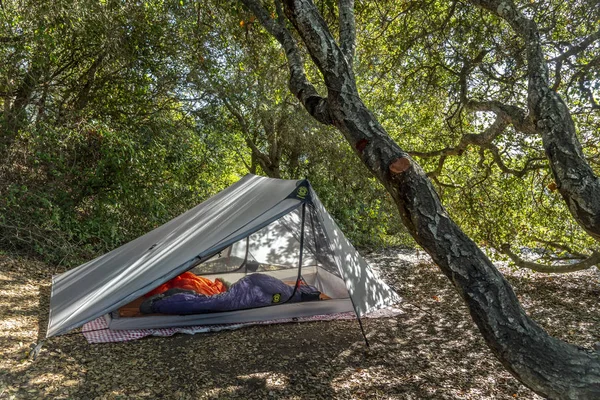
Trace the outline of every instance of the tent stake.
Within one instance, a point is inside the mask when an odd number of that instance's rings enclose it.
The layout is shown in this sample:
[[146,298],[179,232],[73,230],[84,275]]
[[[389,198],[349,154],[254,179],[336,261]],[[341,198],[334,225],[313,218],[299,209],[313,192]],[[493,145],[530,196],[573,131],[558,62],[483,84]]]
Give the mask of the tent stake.
[[31,349],[30,350],[27,354],[27,358],[34,360],[36,360],[39,353],[46,340],[47,339],[43,339],[38,342],[31,345]]

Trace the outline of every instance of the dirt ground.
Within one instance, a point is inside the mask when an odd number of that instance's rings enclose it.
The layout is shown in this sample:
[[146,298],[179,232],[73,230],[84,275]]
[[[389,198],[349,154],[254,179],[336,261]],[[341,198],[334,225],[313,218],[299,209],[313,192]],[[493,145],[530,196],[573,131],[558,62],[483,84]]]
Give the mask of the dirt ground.
[[[56,272],[53,267],[34,261],[0,256],[0,399],[36,399],[41,398],[70,399],[210,399],[214,398],[261,399],[540,399],[508,374],[487,348],[457,295],[438,269],[409,250],[391,249],[369,254],[369,258],[406,301],[398,305],[405,313],[390,319],[364,319],[364,326],[372,346],[366,349],[357,321],[316,322],[254,327],[220,333],[176,336],[169,338],[149,338],[127,343],[89,345],[80,333],[52,339],[45,344],[36,360],[29,360],[25,356],[31,344],[44,336],[47,322],[50,276]],[[588,347],[600,341],[600,274],[595,270],[563,275],[534,274],[502,268],[530,315],[552,334],[566,341]]]

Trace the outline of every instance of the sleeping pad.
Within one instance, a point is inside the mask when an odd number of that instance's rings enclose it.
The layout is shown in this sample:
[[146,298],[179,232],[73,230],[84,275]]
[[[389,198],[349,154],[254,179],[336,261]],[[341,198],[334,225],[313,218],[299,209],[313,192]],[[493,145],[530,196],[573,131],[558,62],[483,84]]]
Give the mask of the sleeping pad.
[[197,293],[209,296],[212,295],[225,292],[227,289],[221,280],[217,279],[214,282],[209,279],[196,275],[189,271],[187,271],[159,286],[145,295],[147,297],[166,292],[170,289],[176,288],[193,291]]
[[292,299],[289,298],[294,292],[294,288],[271,276],[259,273],[255,273],[244,277],[230,286],[228,291],[216,295],[208,296],[176,288],[149,298],[144,301],[140,307],[140,311],[146,314],[150,313],[173,314],[181,315],[234,310],[253,308],[266,306],[279,303],[319,300],[320,292],[314,287],[307,285],[299,285]]

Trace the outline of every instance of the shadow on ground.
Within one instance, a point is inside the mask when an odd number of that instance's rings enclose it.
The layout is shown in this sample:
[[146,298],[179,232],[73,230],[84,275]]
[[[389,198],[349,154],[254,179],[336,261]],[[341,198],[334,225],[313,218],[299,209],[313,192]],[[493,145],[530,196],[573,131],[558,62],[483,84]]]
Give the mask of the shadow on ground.
[[[97,399],[138,398],[191,399],[228,398],[251,399],[279,398],[292,399],[490,399],[539,398],[512,378],[493,357],[479,336],[463,306],[444,276],[435,267],[414,260],[408,261],[395,251],[371,255],[386,277],[407,300],[401,306],[405,313],[393,319],[363,320],[372,348],[366,348],[356,321],[313,322],[271,326],[258,326],[236,331],[167,338],[150,338],[128,343],[89,345],[80,334],[55,338],[45,345],[37,361],[22,360],[25,352],[47,322],[49,279],[43,272],[44,265],[17,260],[4,260],[0,278],[1,304],[0,398],[52,398]],[[564,339],[584,345],[596,342],[600,324],[596,310],[598,277],[562,276],[550,280],[511,275],[511,280],[527,308],[551,331]],[[549,302],[547,297],[557,298],[556,302]],[[578,303],[566,299],[575,296]],[[577,304],[585,304],[583,311]]]

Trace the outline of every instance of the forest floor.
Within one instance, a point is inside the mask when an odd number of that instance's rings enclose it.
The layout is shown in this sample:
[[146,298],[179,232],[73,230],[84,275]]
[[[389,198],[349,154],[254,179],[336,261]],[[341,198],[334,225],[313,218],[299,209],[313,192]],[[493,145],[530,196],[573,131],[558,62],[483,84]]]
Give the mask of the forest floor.
[[[56,270],[39,262],[0,255],[0,399],[20,398],[89,399],[212,399],[279,399],[536,399],[540,398],[517,382],[494,357],[483,341],[458,296],[445,276],[423,256],[409,250],[390,249],[368,254],[369,259],[405,300],[399,306],[404,313],[394,318],[362,320],[372,347],[366,349],[357,321],[314,322],[255,327],[211,334],[179,335],[169,338],[150,338],[124,343],[89,345],[81,334],[54,338],[45,344],[36,360],[25,358],[31,344],[44,336],[47,322],[50,277]],[[600,340],[600,273],[594,270],[562,275],[534,274],[501,267],[529,314],[553,335],[574,344],[590,347]]]

